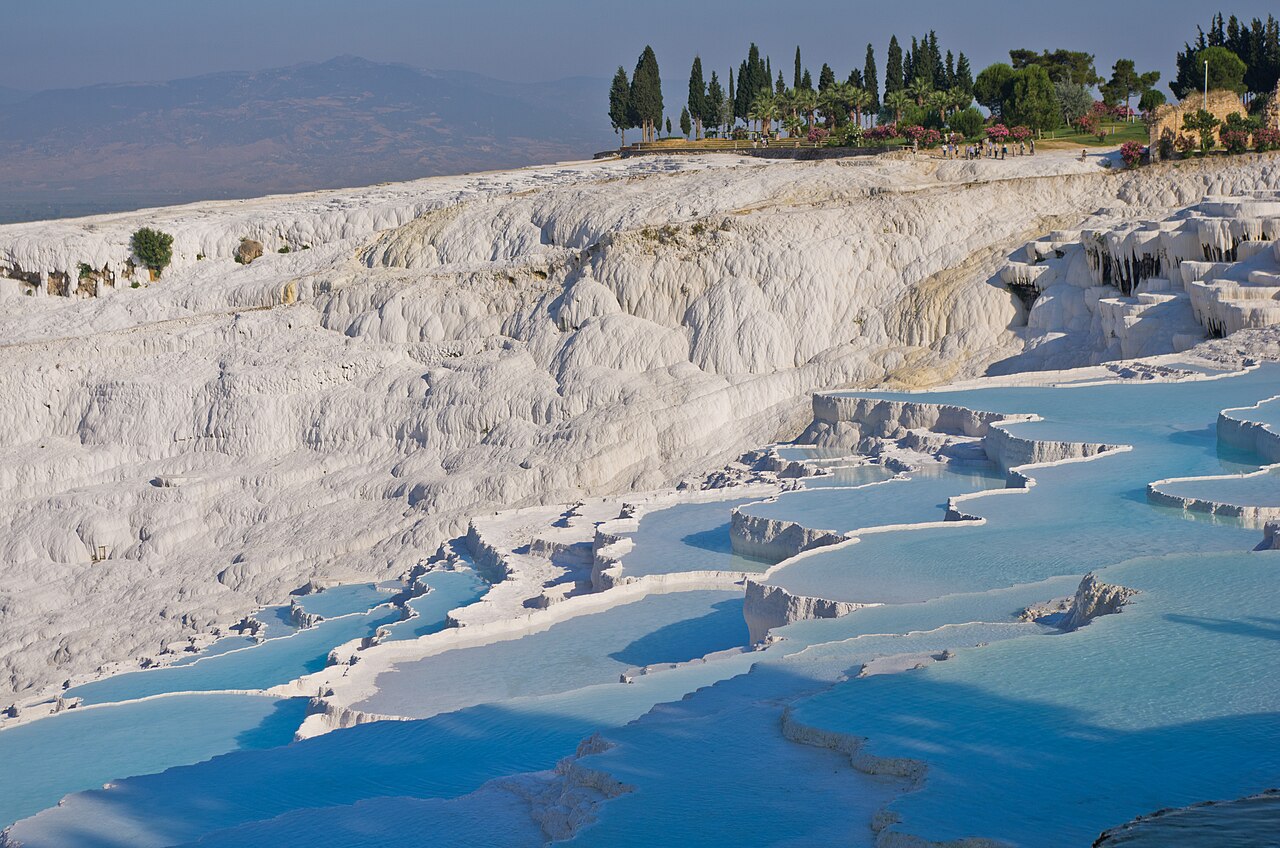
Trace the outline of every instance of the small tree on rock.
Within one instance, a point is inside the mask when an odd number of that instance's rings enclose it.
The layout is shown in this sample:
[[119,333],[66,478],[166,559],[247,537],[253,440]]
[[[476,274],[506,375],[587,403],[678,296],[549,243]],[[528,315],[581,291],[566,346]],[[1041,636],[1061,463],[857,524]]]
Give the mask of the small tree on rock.
[[173,235],[145,227],[136,231],[131,237],[131,248],[134,255],[149,269],[158,277],[165,267],[169,265],[172,259]]

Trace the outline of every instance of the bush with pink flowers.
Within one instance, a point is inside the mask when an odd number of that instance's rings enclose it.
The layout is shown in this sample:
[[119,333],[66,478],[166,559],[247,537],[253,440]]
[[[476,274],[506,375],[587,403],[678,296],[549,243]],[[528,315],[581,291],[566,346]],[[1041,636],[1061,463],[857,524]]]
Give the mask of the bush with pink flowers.
[[1011,128],[1009,132],[1011,137],[1014,141],[1021,142],[1029,140],[1034,134],[1032,130],[1028,127],[1023,125],[1019,125]]
[[1126,167],[1133,168],[1140,164],[1145,153],[1145,147],[1137,141],[1128,141],[1123,144],[1120,149],[1120,153]]
[[939,130],[932,128],[926,128],[920,138],[920,142],[923,147],[930,148],[938,146],[942,140],[942,135]]
[[909,140],[918,143],[923,139],[926,131],[924,127],[919,125],[911,125],[902,130],[903,136]]
[[810,128],[807,138],[811,143],[820,143],[825,141],[830,135],[830,131],[820,127],[814,127]]
[[998,144],[1004,141],[1010,136],[1010,129],[1002,123],[997,123],[987,128],[986,132],[990,140]]
[[899,137],[900,133],[897,123],[890,123],[880,124],[870,129],[865,133],[865,139],[882,142]]
[[1249,132],[1238,129],[1225,129],[1220,132],[1219,137],[1222,144],[1228,153],[1233,154],[1241,154],[1249,147]]
[[1256,150],[1264,152],[1280,150],[1280,129],[1270,128],[1257,129],[1254,133],[1254,142]]

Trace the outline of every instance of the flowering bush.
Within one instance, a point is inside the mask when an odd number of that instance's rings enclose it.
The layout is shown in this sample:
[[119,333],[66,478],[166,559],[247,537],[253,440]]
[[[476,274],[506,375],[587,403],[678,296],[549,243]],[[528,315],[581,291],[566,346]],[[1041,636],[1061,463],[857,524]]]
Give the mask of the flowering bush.
[[921,136],[921,145],[927,148],[933,148],[942,142],[942,135],[939,130],[932,128],[927,128]]
[[1096,112],[1092,111],[1083,115],[1075,121],[1077,126],[1081,132],[1089,134],[1095,134],[1101,125],[1100,118]]
[[1280,129],[1266,128],[1257,130],[1254,134],[1254,143],[1257,150],[1262,152],[1280,150]]
[[1140,164],[1145,152],[1144,146],[1138,142],[1134,141],[1124,142],[1120,149],[1121,156],[1127,167],[1132,168]]
[[913,142],[920,142],[923,138],[926,132],[924,127],[919,125],[909,126],[902,130],[903,136]]
[[865,131],[863,127],[851,121],[844,129],[843,133],[842,142],[845,146],[858,146],[862,142],[865,135]]
[[829,130],[815,126],[810,129],[807,137],[810,142],[817,143],[825,141],[830,134]]
[[1186,135],[1179,135],[1173,143],[1174,148],[1180,155],[1186,155],[1193,151],[1198,145],[1193,137]]
[[886,123],[877,125],[866,132],[865,137],[872,140],[879,141],[885,141],[899,137],[900,133],[896,123]]
[[951,132],[947,138],[948,143],[955,145],[958,145],[964,142],[965,138],[963,134],[956,132]]
[[1019,142],[1026,141],[1032,137],[1033,131],[1028,127],[1020,125],[1010,129],[1009,134],[1012,139]]
[[1249,134],[1245,131],[1237,129],[1230,129],[1220,131],[1220,140],[1223,145],[1229,154],[1239,154],[1244,152],[1248,148],[1249,138]]
[[991,141],[998,143],[1002,142],[1008,138],[1010,134],[1010,130],[1002,123],[998,123],[991,126],[986,129],[987,134]]

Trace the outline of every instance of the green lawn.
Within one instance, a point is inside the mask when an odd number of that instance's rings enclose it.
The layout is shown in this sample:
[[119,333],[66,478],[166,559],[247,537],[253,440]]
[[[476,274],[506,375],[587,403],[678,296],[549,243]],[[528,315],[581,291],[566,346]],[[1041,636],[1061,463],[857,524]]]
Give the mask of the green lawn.
[[1046,133],[1041,143],[1052,142],[1072,146],[1116,146],[1129,141],[1137,141],[1145,145],[1149,140],[1148,130],[1144,122],[1140,121],[1109,123],[1104,126],[1112,131],[1103,141],[1099,141],[1096,135],[1082,133],[1074,131],[1060,130],[1050,133]]

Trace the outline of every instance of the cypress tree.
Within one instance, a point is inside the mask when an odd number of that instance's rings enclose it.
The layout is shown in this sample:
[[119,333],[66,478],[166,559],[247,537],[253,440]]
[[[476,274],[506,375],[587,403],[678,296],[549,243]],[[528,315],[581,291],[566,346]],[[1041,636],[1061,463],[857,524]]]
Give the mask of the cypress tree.
[[704,81],[701,61],[699,56],[694,57],[689,82],[687,110],[696,130],[695,138],[701,137],[705,118],[706,106],[706,88]]
[[863,88],[863,81],[862,72],[855,68],[850,73],[847,79],[847,83],[851,86],[859,89]]
[[885,78],[885,94],[904,89],[903,58],[902,50],[895,34],[891,39],[887,50]]
[[775,90],[777,94],[783,94],[787,90],[782,71],[779,71],[775,86]]
[[688,108],[681,109],[680,124],[681,131],[684,136],[688,137],[693,127]]
[[813,84],[810,72],[806,69],[803,74],[801,82],[801,87],[809,91],[813,91]]
[[735,118],[745,120],[750,106],[750,94],[751,76],[748,65],[748,61],[743,61],[739,68],[737,89],[734,101],[735,105],[734,114]]
[[728,109],[726,114],[722,116],[726,124],[732,126],[736,119],[737,115],[737,104],[733,70],[730,66],[728,80],[728,88],[726,94],[726,103],[731,104],[731,108]]
[[611,85],[609,115],[614,130],[620,134],[621,145],[625,147],[625,130],[635,125],[631,122],[630,93],[630,85],[624,68],[620,65],[616,72]]
[[724,122],[723,108],[726,95],[718,79],[717,73],[713,70],[704,103],[704,112],[702,117],[704,124],[703,130],[705,134],[705,126],[718,127]]
[[874,112],[879,110],[880,104],[880,98],[878,76],[873,47],[869,42],[867,46],[863,74],[863,84],[866,89],[874,98],[870,108]]
[[672,123],[669,117],[665,120],[666,133],[668,137],[672,135]]
[[946,54],[945,75],[945,88],[949,89],[954,86],[956,77],[953,54],[949,49]]
[[632,107],[643,129],[644,141],[652,141],[656,136],[663,114],[663,101],[659,68],[654,51],[647,44],[638,61],[631,83],[631,95]]
[[772,87],[773,81],[773,77],[771,69],[771,63],[769,58],[766,55],[764,79],[767,87]]
[[913,37],[911,49],[905,53],[903,63],[903,73],[904,87],[910,86],[916,78],[917,70],[917,62],[919,46],[917,38]]
[[818,92],[824,92],[835,83],[834,73],[828,64],[824,63],[821,69],[819,77],[818,88]]
[[802,86],[802,68],[800,47],[798,45],[795,52],[793,88],[799,90]]
[[960,88],[968,94],[972,95],[974,88],[974,80],[969,62],[965,54],[962,51],[959,55],[956,67],[955,80],[955,86]]
[[929,52],[931,67],[931,76],[936,88],[944,88],[946,81],[946,71],[939,48],[936,32],[931,30],[928,38]]

